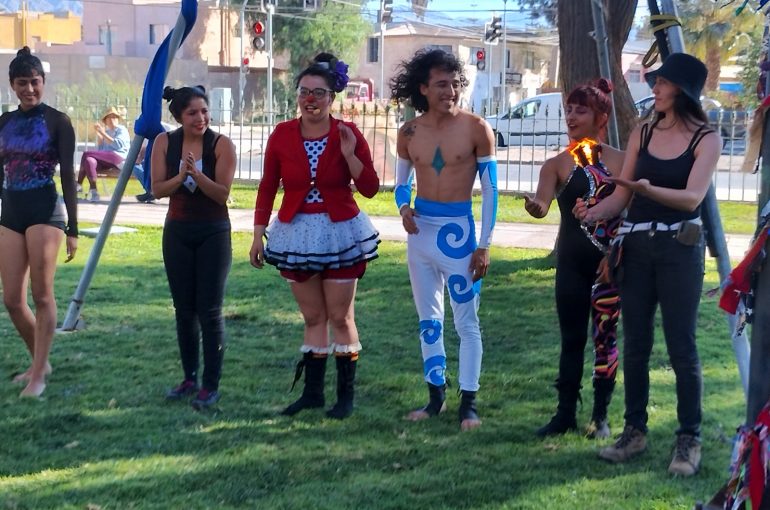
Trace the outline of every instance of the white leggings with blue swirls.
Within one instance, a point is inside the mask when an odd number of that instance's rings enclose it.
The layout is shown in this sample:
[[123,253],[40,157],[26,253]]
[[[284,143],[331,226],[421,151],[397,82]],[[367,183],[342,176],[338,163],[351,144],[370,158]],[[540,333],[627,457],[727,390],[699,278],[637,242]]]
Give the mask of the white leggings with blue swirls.
[[478,391],[483,350],[478,317],[480,282],[473,283],[469,267],[476,244],[474,224],[470,211],[465,216],[431,216],[429,211],[420,211],[420,205],[415,203],[418,214],[415,218],[420,233],[408,236],[407,253],[410,281],[420,323],[420,335],[425,381],[441,387],[446,381],[446,355],[444,345],[444,287],[448,287],[454,318],[455,328],[460,339],[458,381],[461,390]]

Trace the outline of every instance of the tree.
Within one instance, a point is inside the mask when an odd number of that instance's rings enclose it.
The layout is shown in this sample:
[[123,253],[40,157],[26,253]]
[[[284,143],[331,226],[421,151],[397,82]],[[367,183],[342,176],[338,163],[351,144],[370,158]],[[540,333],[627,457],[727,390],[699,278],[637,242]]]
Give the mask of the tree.
[[[559,69],[560,83],[563,91],[568,92],[578,85],[589,82],[600,76],[596,43],[590,34],[594,29],[591,6],[592,0],[569,0],[559,1],[553,0],[557,7],[557,25],[559,34],[560,62]],[[638,0],[603,0],[606,25],[611,73],[611,79],[614,85],[614,101],[621,147],[625,147],[629,135],[636,123],[638,114],[633,104],[633,100],[622,72],[621,60],[623,48],[628,38],[632,25]]]
[[302,12],[303,0],[287,0],[280,3],[280,11],[291,13],[293,15],[276,15],[274,19],[274,40],[275,52],[279,53],[285,50],[290,56],[289,76],[295,76],[311,62],[314,56],[323,51],[330,52],[351,65],[350,74],[353,74],[361,44],[370,31],[370,24],[363,18],[360,5],[352,5],[352,2],[323,2],[323,7],[315,12]]
[[718,90],[722,65],[730,58],[748,49],[761,35],[763,17],[755,15],[748,10],[736,16],[734,8],[717,3],[712,0],[691,0],[680,4],[679,11],[685,45],[688,51],[704,61],[708,70],[707,80],[704,89],[709,92]]

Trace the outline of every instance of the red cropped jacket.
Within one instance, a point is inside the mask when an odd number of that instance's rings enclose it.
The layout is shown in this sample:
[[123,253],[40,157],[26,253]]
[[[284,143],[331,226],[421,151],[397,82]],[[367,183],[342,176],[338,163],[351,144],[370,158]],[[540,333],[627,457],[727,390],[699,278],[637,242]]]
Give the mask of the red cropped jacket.
[[[269,138],[265,152],[263,174],[257,195],[254,220],[254,225],[268,225],[279,183],[283,183],[284,195],[277,217],[283,222],[290,222],[302,206],[306,197],[312,186],[309,161],[304,147],[299,118],[278,124]],[[330,219],[334,222],[343,221],[355,217],[359,212],[350,184],[352,177],[345,159],[341,151],[338,125],[341,121],[332,117],[327,145],[319,159],[315,183],[325,203]],[[357,140],[355,154],[364,165],[358,179],[354,179],[357,190],[369,199],[379,190],[379,180],[373,166],[372,157],[366,140],[353,123],[344,122],[353,132]]]

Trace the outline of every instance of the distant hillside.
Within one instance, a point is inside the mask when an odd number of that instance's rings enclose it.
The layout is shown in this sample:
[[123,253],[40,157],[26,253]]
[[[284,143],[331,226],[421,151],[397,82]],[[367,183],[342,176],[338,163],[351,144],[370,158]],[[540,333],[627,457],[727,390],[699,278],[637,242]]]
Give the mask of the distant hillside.
[[[28,10],[40,12],[60,12],[68,10],[78,15],[82,15],[83,11],[83,6],[82,1],[70,0],[27,0]],[[17,12],[20,10],[21,0],[0,0],[0,12]]]

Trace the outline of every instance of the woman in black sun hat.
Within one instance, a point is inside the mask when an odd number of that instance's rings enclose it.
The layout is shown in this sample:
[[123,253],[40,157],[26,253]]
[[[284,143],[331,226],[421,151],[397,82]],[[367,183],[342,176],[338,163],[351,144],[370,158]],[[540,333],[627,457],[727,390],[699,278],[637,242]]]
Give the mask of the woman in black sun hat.
[[707,74],[706,66],[693,56],[676,52],[670,56],[659,69],[645,75],[655,97],[654,115],[631,132],[621,177],[613,179],[618,186],[612,195],[590,210],[579,198],[573,211],[578,218],[587,223],[614,216],[627,206],[628,214],[618,233],[615,250],[620,257],[620,293],[623,304],[624,347],[625,429],[616,442],[600,451],[599,457],[611,462],[623,462],[645,450],[648,414],[646,410],[649,398],[649,361],[653,343],[655,309],[660,305],[664,335],[671,365],[676,379],[678,429],[674,457],[669,467],[670,474],[689,476],[698,471],[701,454],[700,429],[702,417],[702,373],[696,345],[696,324],[704,271],[704,245],[700,215],[700,205],[709,187],[721,150],[721,138],[709,127],[699,99]]

